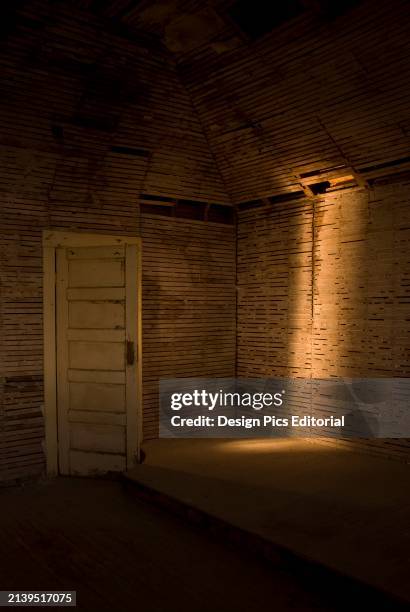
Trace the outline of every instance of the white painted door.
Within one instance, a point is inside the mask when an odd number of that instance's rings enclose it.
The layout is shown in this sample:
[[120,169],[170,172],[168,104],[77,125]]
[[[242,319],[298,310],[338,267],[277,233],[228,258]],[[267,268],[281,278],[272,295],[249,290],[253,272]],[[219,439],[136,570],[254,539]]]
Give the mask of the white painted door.
[[60,247],[56,249],[56,329],[58,465],[60,474],[90,475],[112,471],[123,471],[135,462],[138,445],[138,366],[137,362],[138,298],[138,246],[134,244],[120,244],[116,246],[98,246],[93,239],[93,246]]

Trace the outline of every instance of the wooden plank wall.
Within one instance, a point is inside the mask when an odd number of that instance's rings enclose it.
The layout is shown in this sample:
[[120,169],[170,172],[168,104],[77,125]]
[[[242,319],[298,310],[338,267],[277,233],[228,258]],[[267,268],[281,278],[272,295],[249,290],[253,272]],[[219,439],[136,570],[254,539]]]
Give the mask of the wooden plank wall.
[[[346,377],[410,377],[410,218],[409,214],[410,183],[405,184],[378,186],[371,190],[346,191],[327,195],[315,201],[307,200],[244,211],[239,214],[238,239],[238,376],[282,376],[324,378],[339,376]],[[410,457],[410,440],[360,441],[361,445],[368,450],[406,459]]]
[[178,82],[175,71],[163,51],[146,47],[110,30],[104,30],[105,24],[69,4],[30,0],[2,31],[7,37],[3,40],[0,64],[4,80],[0,109],[0,261],[1,287],[0,324],[1,343],[0,352],[0,473],[10,478],[39,473],[44,464],[41,442],[43,437],[42,314],[42,267],[41,232],[45,228],[138,235],[140,228],[138,201],[141,193],[211,202],[229,202],[217,170],[188,97]]
[[[278,26],[270,33],[254,41],[238,40],[234,30],[224,39],[206,43],[178,57],[178,70],[191,95],[205,129],[209,143],[234,202],[244,202],[261,197],[300,190],[300,175],[330,168],[354,167],[358,174],[367,176],[372,166],[400,161],[400,167],[410,168],[408,134],[410,122],[410,14],[406,0],[365,0],[335,19],[326,19],[313,10],[314,2],[301,3],[306,6],[299,16]],[[222,2],[214,2],[220,12]]]
[[277,205],[272,212],[265,208],[250,210],[239,213],[237,253],[238,293],[237,330],[237,358],[238,376],[302,376],[309,376],[311,371],[311,344],[312,256],[312,209],[309,201]]
[[141,227],[135,206],[119,205],[111,210],[98,209],[91,218],[90,210],[77,207],[78,223],[73,223],[73,210],[66,212],[66,225],[62,219],[62,210],[48,210],[49,219],[26,205],[3,210],[0,259],[2,284],[1,317],[1,341],[0,479],[10,479],[39,473],[44,467],[42,444],[44,429],[42,413],[43,398],[42,325],[42,258],[41,233],[43,228],[97,231],[141,235],[143,243],[143,433],[145,438],[157,436],[158,378],[162,376],[233,376],[235,368],[235,231],[233,226],[142,214]]
[[316,204],[315,216],[313,334],[313,376],[377,377],[382,376],[408,377],[410,373],[410,206],[410,183],[400,188],[393,186],[378,187],[370,191],[328,196]]
[[212,377],[235,376],[236,337],[235,228],[218,224],[167,218],[143,214],[141,218],[141,231],[143,242],[143,377],[144,438],[156,437],[158,430],[158,378],[165,377],[207,376]]

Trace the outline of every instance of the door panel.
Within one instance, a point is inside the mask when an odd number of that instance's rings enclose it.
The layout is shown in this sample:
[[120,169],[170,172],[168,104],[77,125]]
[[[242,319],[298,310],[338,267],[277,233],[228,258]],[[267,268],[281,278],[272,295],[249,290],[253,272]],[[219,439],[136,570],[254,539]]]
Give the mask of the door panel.
[[98,341],[117,342],[124,343],[126,336],[125,329],[121,330],[96,329],[88,328],[82,329],[81,327],[77,329],[68,329],[67,334],[69,341]]
[[96,412],[125,412],[125,384],[114,384],[90,382],[69,382],[70,410],[86,410]]
[[121,260],[97,260],[91,259],[89,260],[73,260],[69,262],[70,287],[120,287],[124,286],[124,262]]
[[119,259],[124,260],[125,252],[125,247],[121,245],[119,246],[98,246],[94,247],[90,246],[86,247],[70,247],[67,252],[67,257],[69,260],[74,259],[78,259],[82,260],[89,259],[93,259],[100,260],[105,258],[112,259]]
[[123,302],[93,301],[71,301],[69,304],[69,329],[75,328],[78,329],[84,328],[91,329],[95,328],[100,329],[106,329],[112,327],[116,329],[124,328],[125,320],[125,308]]
[[125,443],[124,426],[119,426],[106,424],[77,422],[72,422],[70,418],[70,448],[78,450],[103,452],[125,454]]
[[59,469],[61,474],[92,474],[113,470],[121,470],[134,461],[137,447],[137,364],[127,359],[127,345],[137,345],[137,263],[138,251],[136,246],[92,246],[58,248],[56,273],[57,293],[57,389]]
[[72,474],[92,475],[95,474],[108,472],[125,471],[127,466],[126,462],[126,458],[124,454],[85,452],[76,450],[72,450],[70,454],[70,468]]
[[68,380],[74,382],[103,382],[117,384],[125,384],[125,372],[105,371],[83,370],[68,370]]
[[87,287],[80,288],[69,288],[67,291],[68,300],[79,301],[83,300],[87,301],[98,300],[124,300],[124,288],[98,287],[89,288]]
[[116,370],[124,370],[125,363],[124,344],[112,342],[87,342],[69,341],[69,368],[74,369]]
[[115,425],[126,426],[126,414],[120,414],[104,412],[99,412],[81,411],[77,411],[74,415],[71,411],[69,414],[69,421],[76,423],[88,423],[108,425]]

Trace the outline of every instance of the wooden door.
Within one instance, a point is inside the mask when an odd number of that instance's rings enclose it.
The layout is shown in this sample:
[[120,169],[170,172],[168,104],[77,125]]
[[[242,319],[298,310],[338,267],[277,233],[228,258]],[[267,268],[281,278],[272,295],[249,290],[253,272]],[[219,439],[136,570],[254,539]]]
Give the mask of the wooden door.
[[137,244],[99,245],[96,236],[92,246],[61,246],[56,249],[56,352],[58,461],[59,473],[89,475],[113,471],[123,471],[135,463],[138,446],[138,369],[137,358],[138,302],[138,248]]

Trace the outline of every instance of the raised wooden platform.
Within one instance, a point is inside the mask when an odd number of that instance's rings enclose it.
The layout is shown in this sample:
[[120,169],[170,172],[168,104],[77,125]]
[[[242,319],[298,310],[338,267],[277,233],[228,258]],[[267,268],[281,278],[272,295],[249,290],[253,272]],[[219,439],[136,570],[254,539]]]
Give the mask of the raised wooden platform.
[[126,475],[136,493],[162,504],[178,513],[276,560],[281,559],[299,572],[308,570],[316,580],[345,580],[343,588],[354,594],[359,588],[359,583],[404,600],[410,600],[410,587],[407,579],[409,563],[409,496],[408,489],[409,469],[407,465],[350,451],[340,446],[332,447],[300,439],[296,440],[157,440],[145,444],[145,461]]

